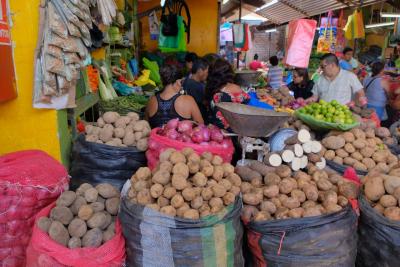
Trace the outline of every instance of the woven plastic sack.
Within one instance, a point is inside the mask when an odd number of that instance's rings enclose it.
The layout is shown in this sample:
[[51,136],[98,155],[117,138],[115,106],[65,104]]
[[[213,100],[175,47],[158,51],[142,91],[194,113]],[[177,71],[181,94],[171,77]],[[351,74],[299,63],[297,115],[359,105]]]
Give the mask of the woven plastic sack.
[[[121,226],[118,220],[116,222],[115,235],[113,238],[98,248],[88,248],[74,249],[72,250],[57,243],[49,237],[47,233],[44,232],[35,225],[34,224],[32,238],[27,249],[27,263],[26,267],[108,267],[122,267],[125,259],[125,241],[122,235]],[[55,203],[53,203],[41,211],[36,217],[35,223],[40,217],[48,216]]]
[[361,194],[359,199],[361,214],[358,230],[359,235],[357,261],[355,266],[362,267],[370,267],[383,266],[392,267],[399,266],[400,244],[400,222],[390,220],[376,212],[370,205],[364,196]]
[[313,20],[305,19],[300,19],[289,22],[288,44],[287,47],[286,56],[284,60],[284,63],[291,66],[302,68],[307,68],[308,66],[313,43],[317,21]]
[[333,123],[317,120],[313,117],[307,114],[301,113],[297,110],[295,113],[296,117],[298,118],[306,124],[311,128],[315,130],[336,130],[347,131],[360,125],[360,123],[359,122],[355,122],[351,124]]
[[244,261],[242,253],[242,243],[243,229],[240,220],[240,212],[242,205],[241,199],[237,198],[236,202],[225,209],[218,214],[208,216],[199,220],[194,220],[184,219],[177,217],[171,217],[160,213],[150,208],[132,203],[127,198],[123,198],[121,204],[119,216],[126,241],[126,250],[127,254],[126,263],[128,267],[164,267],[197,266],[201,267],[220,266],[240,267],[244,266]]
[[196,153],[200,155],[205,152],[209,152],[215,155],[219,156],[226,162],[231,162],[234,151],[234,146],[231,140],[228,148],[226,148],[215,146],[207,146],[196,144],[191,144],[174,140],[172,140],[167,137],[156,134],[161,128],[156,128],[151,131],[149,139],[149,147],[146,153],[146,155],[148,166],[151,169],[155,168],[158,163],[160,154],[167,148],[171,148],[175,149],[179,151],[185,148],[192,148]]
[[44,152],[36,150],[31,150],[12,153],[0,157],[0,266],[24,266],[26,257],[25,252],[32,232],[32,228],[36,214],[45,207],[56,200],[59,195],[68,188],[68,174],[65,168],[61,164]]

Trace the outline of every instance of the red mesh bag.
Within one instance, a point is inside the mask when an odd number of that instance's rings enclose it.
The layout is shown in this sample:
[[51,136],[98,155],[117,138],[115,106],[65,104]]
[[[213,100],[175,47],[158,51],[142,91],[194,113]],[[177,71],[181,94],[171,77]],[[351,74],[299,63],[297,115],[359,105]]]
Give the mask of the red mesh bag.
[[159,155],[167,148],[171,148],[175,149],[179,151],[185,148],[192,148],[197,154],[201,154],[205,152],[209,152],[215,155],[219,156],[226,162],[231,162],[234,151],[234,147],[232,142],[230,139],[228,149],[221,146],[208,146],[196,144],[192,144],[174,140],[170,139],[167,137],[157,134],[160,128],[156,128],[151,131],[149,142],[149,147],[146,153],[146,157],[148,162],[148,167],[151,169],[155,168],[158,163],[159,159]]
[[[92,248],[70,249],[59,244],[54,241],[44,232],[35,225],[34,226],[31,240],[27,249],[27,262],[26,267],[108,267],[122,267],[125,259],[125,241],[122,235],[121,225],[117,219],[116,224],[116,234],[112,239],[101,246],[97,248]],[[55,203],[54,203],[43,209],[36,217],[36,220],[44,216],[48,216]]]
[[61,193],[67,189],[69,180],[67,171],[61,164],[44,152],[34,150],[11,153],[0,157],[0,266],[25,266],[25,251],[30,239],[35,216],[42,209],[56,200]]

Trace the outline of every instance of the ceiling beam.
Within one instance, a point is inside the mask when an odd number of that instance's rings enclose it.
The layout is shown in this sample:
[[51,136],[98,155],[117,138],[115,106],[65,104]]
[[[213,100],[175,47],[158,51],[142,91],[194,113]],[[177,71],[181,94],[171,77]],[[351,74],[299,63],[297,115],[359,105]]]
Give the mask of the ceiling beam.
[[279,3],[281,3],[300,13],[307,17],[311,16],[308,13],[297,6],[296,6],[290,2],[286,0],[280,0]]
[[386,2],[390,5],[396,8],[396,9],[400,9],[400,5],[399,1],[387,0]]
[[269,14],[264,14],[260,12],[257,12],[255,13],[263,17],[264,17],[270,21],[272,23],[278,25],[282,24],[276,20],[268,15]]
[[337,0],[335,1],[343,4],[347,6],[348,7],[350,7],[350,5],[347,1],[343,0]]

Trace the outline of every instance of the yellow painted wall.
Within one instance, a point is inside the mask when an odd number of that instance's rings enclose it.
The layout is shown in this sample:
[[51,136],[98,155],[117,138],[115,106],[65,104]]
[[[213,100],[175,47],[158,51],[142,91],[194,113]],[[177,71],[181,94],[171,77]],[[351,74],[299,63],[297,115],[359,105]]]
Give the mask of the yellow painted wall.
[[378,34],[368,33],[370,34],[366,34],[366,44],[367,46],[376,45],[382,48],[384,48],[385,44],[386,34]]
[[[218,0],[186,0],[187,4],[188,4],[191,16],[191,40],[187,47],[188,51],[196,53],[201,56],[209,53],[213,53],[217,52],[217,40],[218,18]],[[143,49],[152,51],[157,49],[158,42],[150,40],[148,17],[141,18],[142,29],[141,30]],[[149,2],[139,2],[139,13],[147,10],[160,4],[160,0],[152,0]],[[160,20],[161,11],[157,13]]]
[[38,13],[39,0],[9,0],[12,15],[13,25],[11,33],[14,44],[14,59],[17,79],[18,97],[14,100],[3,103],[0,103],[0,154],[27,149],[40,149],[45,151],[60,161],[60,145],[57,132],[57,115],[56,111],[50,110],[45,111],[32,108],[32,99],[34,71],[33,63],[34,61],[34,51],[38,35],[38,31],[39,11]]

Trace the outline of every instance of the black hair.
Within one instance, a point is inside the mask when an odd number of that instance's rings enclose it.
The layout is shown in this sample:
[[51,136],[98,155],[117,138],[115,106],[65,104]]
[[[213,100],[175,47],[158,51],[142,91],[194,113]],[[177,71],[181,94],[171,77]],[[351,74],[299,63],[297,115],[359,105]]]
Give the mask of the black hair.
[[194,62],[198,57],[196,53],[190,52],[186,54],[185,57],[185,62]]
[[339,61],[337,57],[335,57],[337,56],[331,53],[326,53],[328,54],[324,54],[321,58],[321,61],[326,61],[326,63],[332,64],[336,64],[334,65],[339,66]]
[[279,60],[277,56],[273,56],[269,58],[269,61],[272,66],[277,66],[279,64]]
[[307,86],[307,85],[309,81],[309,77],[308,70],[305,68],[295,68],[294,71],[295,72],[301,77],[303,77],[303,81],[301,82],[301,86]]
[[259,57],[258,54],[255,54],[254,56],[254,60],[258,60]]
[[374,63],[373,62],[371,70],[372,72],[372,77],[374,77],[380,74],[384,68],[384,66],[385,66],[383,62],[379,61]]
[[346,47],[344,48],[342,54],[343,52],[343,55],[347,53],[348,52],[350,52],[355,51],[353,49],[349,47]]
[[161,81],[162,81],[164,87],[168,86],[166,85],[174,84],[177,80],[182,78],[183,76],[182,74],[175,65],[164,65],[160,70]]
[[206,70],[209,66],[208,62],[204,59],[203,58],[199,58],[197,59],[193,62],[193,66],[191,72],[193,74],[194,74],[199,70]]
[[229,83],[233,83],[234,81],[235,74],[230,63],[223,59],[217,59],[214,64],[210,66],[207,80],[206,91],[206,96],[210,101],[215,94],[219,92],[225,85]]

